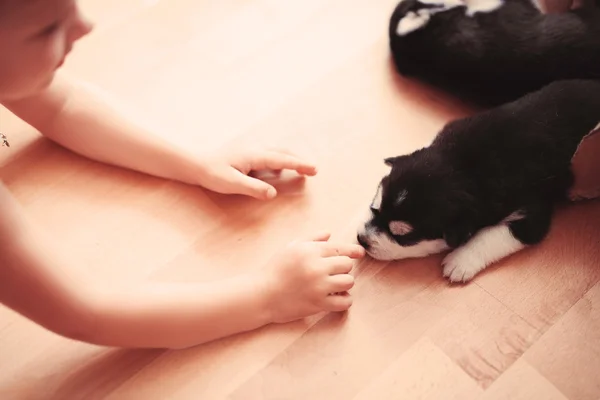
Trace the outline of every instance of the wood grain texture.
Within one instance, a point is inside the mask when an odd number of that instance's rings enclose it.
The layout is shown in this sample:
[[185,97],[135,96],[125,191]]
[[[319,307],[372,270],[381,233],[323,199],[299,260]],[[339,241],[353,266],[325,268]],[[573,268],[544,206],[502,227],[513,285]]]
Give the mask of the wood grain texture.
[[598,379],[600,367],[600,285],[597,284],[586,293],[525,355],[525,359],[545,377],[570,398],[584,400],[599,399],[600,383]]
[[517,361],[488,388],[483,395],[478,398],[481,400],[527,400],[537,398],[551,400],[565,400],[568,398],[563,394],[534,368],[522,358]]
[[[316,161],[320,174],[301,183],[290,180],[275,201],[263,202],[237,196],[224,196],[87,161],[40,138],[39,134],[0,108],[1,130],[10,136],[11,147],[0,150],[0,177],[37,222],[59,239],[61,248],[98,276],[116,280],[215,280],[262,266],[281,245],[315,230],[331,229],[334,238],[351,241],[384,170],[383,158],[409,152],[426,145],[446,121],[473,112],[450,97],[395,75],[391,67],[386,40],[387,22],[396,1],[330,0],[287,2],[272,0],[200,2],[189,0],[83,0],[83,8],[96,23],[95,32],[81,42],[64,67],[66,73],[85,78],[125,105],[168,140],[198,151],[224,146],[270,145],[287,147]],[[363,260],[356,268],[355,303],[348,314],[322,314],[289,324],[271,326],[182,351],[135,351],[108,349],[65,340],[38,327],[9,310],[0,307],[0,399],[287,399],[512,399],[584,400],[600,398],[598,381],[600,278],[600,203],[588,201],[559,210],[547,241],[498,263],[466,286],[450,286],[441,277],[440,256],[390,263]]]

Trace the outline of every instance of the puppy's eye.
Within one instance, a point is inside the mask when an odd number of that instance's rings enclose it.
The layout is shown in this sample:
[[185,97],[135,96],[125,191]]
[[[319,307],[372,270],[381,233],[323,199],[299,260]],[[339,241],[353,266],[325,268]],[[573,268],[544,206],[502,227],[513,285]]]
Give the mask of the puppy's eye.
[[372,206],[370,208],[371,213],[375,216],[379,215],[379,210],[376,208]]
[[413,227],[408,223],[404,221],[391,221],[389,224],[389,228],[390,232],[394,235],[399,236],[405,235],[413,231]]

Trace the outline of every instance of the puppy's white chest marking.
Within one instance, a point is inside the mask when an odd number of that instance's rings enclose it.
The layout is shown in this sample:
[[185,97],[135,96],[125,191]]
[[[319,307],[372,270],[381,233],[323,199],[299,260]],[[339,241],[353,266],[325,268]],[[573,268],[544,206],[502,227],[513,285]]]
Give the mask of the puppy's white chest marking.
[[496,10],[503,5],[503,0],[419,0],[419,3],[436,6],[432,8],[423,8],[416,11],[410,11],[399,21],[395,32],[400,36],[404,36],[425,26],[434,14],[452,9],[461,6],[465,7],[465,15],[470,17],[474,15],[478,12],[491,12]]

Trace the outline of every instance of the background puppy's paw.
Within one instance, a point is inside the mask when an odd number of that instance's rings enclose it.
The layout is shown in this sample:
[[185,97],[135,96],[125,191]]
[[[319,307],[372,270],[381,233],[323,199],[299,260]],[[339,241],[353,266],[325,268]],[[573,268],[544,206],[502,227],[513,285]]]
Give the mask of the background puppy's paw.
[[442,262],[443,270],[443,276],[453,283],[458,283],[456,282],[464,283],[468,282],[474,278],[476,274],[483,269],[480,263],[479,263],[471,257],[465,257],[463,253],[458,250],[447,255]]

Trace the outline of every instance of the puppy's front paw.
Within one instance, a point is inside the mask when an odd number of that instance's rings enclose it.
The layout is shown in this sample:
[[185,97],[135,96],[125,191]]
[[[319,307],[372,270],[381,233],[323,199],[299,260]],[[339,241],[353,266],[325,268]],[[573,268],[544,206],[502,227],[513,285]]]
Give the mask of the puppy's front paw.
[[459,249],[447,255],[442,262],[443,268],[443,276],[449,279],[449,281],[454,283],[459,282],[465,283],[473,279],[475,275],[486,267],[472,257],[470,257]]

